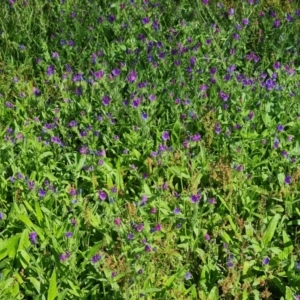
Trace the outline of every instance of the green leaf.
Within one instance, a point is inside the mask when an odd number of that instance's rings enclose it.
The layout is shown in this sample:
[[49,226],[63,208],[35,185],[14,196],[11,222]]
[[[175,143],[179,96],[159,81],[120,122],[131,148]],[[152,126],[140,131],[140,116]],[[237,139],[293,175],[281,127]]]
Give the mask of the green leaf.
[[27,267],[30,263],[30,256],[26,251],[22,250],[18,251],[18,254],[17,254],[21,263],[23,268],[26,269]]
[[38,161],[40,161],[44,158],[49,156],[53,156],[53,153],[51,151],[47,151],[45,152],[40,155],[39,154]]
[[292,252],[294,248],[292,243],[287,233],[283,229],[283,237],[284,247],[284,251],[283,251],[285,254],[287,258]]
[[219,298],[219,294],[218,289],[217,287],[213,287],[208,296],[207,300],[218,300]]
[[86,160],[86,156],[82,156],[79,161],[78,165],[76,167],[76,172],[80,172],[80,171],[82,168]]
[[57,285],[56,278],[56,273],[55,269],[54,269],[51,277],[49,287],[47,300],[54,300],[58,295]]
[[7,243],[6,248],[7,246],[7,252],[9,257],[14,258],[16,254],[19,242],[21,235],[22,234],[18,233],[10,238]]
[[26,279],[30,281],[33,285],[38,293],[40,293],[40,283],[36,278],[32,277],[27,277]]
[[42,212],[38,201],[35,201],[35,208],[36,216],[39,224],[40,226],[43,219],[43,214]]
[[286,286],[285,296],[285,300],[290,300],[294,299],[294,296],[292,291],[290,287]]
[[270,242],[272,239],[276,229],[281,216],[278,214],[276,214],[272,219],[269,224],[267,228],[267,229],[263,235],[262,240],[264,246],[267,247]]

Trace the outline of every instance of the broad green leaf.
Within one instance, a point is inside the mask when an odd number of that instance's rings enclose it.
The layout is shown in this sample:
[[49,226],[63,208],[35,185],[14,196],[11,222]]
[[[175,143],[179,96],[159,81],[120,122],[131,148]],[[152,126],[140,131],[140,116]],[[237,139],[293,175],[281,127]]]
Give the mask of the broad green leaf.
[[294,248],[292,242],[290,238],[286,232],[287,231],[283,230],[283,236],[284,248],[284,252],[287,258],[290,254],[291,254]]
[[263,235],[262,240],[264,246],[267,247],[269,243],[270,243],[277,228],[278,223],[281,217],[279,214],[276,214],[272,219],[269,224],[267,228],[267,229]]
[[48,295],[47,300],[55,300],[55,299],[58,295],[57,285],[56,276],[56,271],[54,268],[52,275],[50,279],[50,282],[48,291]]
[[42,212],[38,201],[35,201],[35,210],[37,219],[40,226],[42,225],[41,223],[43,219],[43,214]]
[[219,300],[219,294],[218,289],[217,287],[213,287],[208,296],[207,300]]
[[14,258],[16,254],[19,242],[21,235],[22,234],[18,233],[10,238],[7,243],[6,248],[7,246],[7,252],[9,257]]
[[30,263],[30,256],[25,250],[21,250],[17,252],[19,253],[17,254],[21,263],[23,268],[26,269],[27,267]]
[[290,300],[294,299],[294,296],[292,291],[290,287],[288,286],[286,286],[285,295],[285,300]]
[[28,279],[33,285],[38,293],[40,293],[40,281],[33,277],[27,277],[27,281]]

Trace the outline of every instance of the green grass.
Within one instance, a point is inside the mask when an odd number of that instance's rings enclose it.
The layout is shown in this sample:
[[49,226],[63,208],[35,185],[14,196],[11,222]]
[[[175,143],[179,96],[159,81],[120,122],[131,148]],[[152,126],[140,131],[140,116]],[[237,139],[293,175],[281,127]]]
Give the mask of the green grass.
[[222,4],[215,1],[156,1],[3,1],[0,11],[0,299],[74,299],[197,299],[206,300],[229,299],[300,299],[299,227],[300,223],[299,197],[300,85],[299,37],[300,7],[296,1],[227,1]]

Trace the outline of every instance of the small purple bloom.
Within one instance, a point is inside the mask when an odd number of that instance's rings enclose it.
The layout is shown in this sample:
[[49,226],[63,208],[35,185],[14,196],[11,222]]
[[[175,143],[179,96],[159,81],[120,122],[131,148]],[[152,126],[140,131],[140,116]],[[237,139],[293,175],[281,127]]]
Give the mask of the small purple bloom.
[[147,17],[143,17],[145,18],[142,18],[142,24],[145,25],[149,23],[150,21],[151,20]]
[[162,139],[165,141],[166,141],[170,139],[169,132],[168,131],[164,131],[162,135]]
[[270,264],[269,263],[270,259],[267,257],[265,257],[262,262],[263,264],[264,265]]
[[102,103],[104,106],[108,106],[110,104],[111,100],[109,96],[104,96],[102,99]]
[[119,73],[121,72],[120,69],[116,68],[117,69],[113,69],[112,72],[113,76],[115,76],[115,77],[121,74]]
[[116,218],[114,221],[115,225],[116,224],[119,228],[121,224],[121,219],[120,218]]
[[280,132],[284,131],[284,126],[280,124],[278,125],[277,126],[277,130]]
[[132,233],[129,233],[127,237],[128,237],[129,240],[133,240],[134,237]]
[[193,203],[197,203],[201,198],[201,195],[197,194],[193,195],[190,197],[190,199]]
[[155,227],[155,231],[161,231],[162,230],[162,226],[159,222]]
[[32,232],[29,234],[29,238],[32,244],[35,245],[37,244],[37,233],[36,232]]
[[3,220],[4,218],[4,213],[0,211],[0,220]]
[[284,182],[285,184],[289,185],[291,182],[292,177],[290,175],[286,175]]
[[95,264],[96,263],[101,259],[101,255],[99,254],[97,254],[93,256],[91,260],[93,264],[94,263]]
[[127,75],[127,80],[131,83],[133,83],[137,78],[137,73],[133,70],[132,69],[129,73],[128,77]]
[[189,272],[187,272],[185,276],[186,280],[188,280],[192,278],[192,274]]
[[71,232],[66,232],[65,235],[67,238],[71,238],[73,235],[73,233]]
[[180,213],[180,208],[175,208],[173,212],[174,212],[175,216],[176,215]]
[[41,197],[45,197],[46,193],[46,191],[42,189],[39,189],[39,191],[38,195]]
[[105,191],[99,190],[98,193],[99,197],[103,202],[107,197],[107,195]]

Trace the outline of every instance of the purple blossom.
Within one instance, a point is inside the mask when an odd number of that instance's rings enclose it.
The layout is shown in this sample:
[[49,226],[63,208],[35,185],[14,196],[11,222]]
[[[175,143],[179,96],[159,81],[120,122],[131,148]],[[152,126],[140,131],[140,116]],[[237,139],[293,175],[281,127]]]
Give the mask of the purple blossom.
[[137,74],[134,70],[130,70],[129,75],[127,77],[127,81],[130,81],[128,82],[133,83],[137,78]]
[[116,77],[117,76],[119,76],[121,72],[120,69],[116,68],[112,70],[112,75]]
[[180,208],[175,208],[173,212],[174,212],[175,216],[176,215],[180,213]]
[[46,191],[40,188],[39,191],[38,195],[41,197],[45,197],[46,193]]
[[201,199],[201,195],[197,194],[190,196],[190,200],[194,203],[200,202],[198,201]]
[[169,132],[168,131],[164,131],[162,135],[162,139],[165,141],[166,141],[170,139]]
[[101,259],[101,255],[99,253],[95,255],[94,255],[91,260],[91,262],[95,264],[96,263]]
[[73,235],[73,233],[71,232],[66,232],[65,235],[67,238],[71,238]]
[[93,74],[96,80],[98,80],[104,77],[105,72],[102,70],[94,72],[94,74]]
[[48,66],[46,71],[46,75],[49,76],[53,75],[55,71],[55,67],[53,65],[49,65],[51,66]]
[[192,278],[192,274],[189,272],[188,271],[185,275],[185,278],[186,280],[190,280]]
[[4,213],[0,211],[0,220],[3,220],[4,218]]
[[116,218],[114,221],[115,225],[117,225],[119,228],[121,224],[121,219],[120,218]]
[[37,244],[37,233],[36,232],[33,232],[29,233],[29,238],[32,244],[35,245]]
[[282,124],[278,124],[280,125],[277,125],[277,130],[280,132],[284,131],[284,126]]
[[285,178],[284,183],[288,185],[292,182],[291,181],[292,177],[290,175],[286,175]]
[[269,264],[270,259],[267,257],[265,257],[262,262],[263,265],[265,265]]
[[104,96],[102,99],[102,103],[104,106],[108,106],[110,104],[111,100],[109,96]]
[[98,193],[99,198],[103,201],[106,200],[107,196],[106,192],[101,190],[99,190]]
[[159,222],[155,227],[155,231],[161,231],[162,230],[162,226]]
[[145,25],[149,23],[150,21],[151,20],[147,17],[143,17],[145,18],[142,18],[142,24]]

